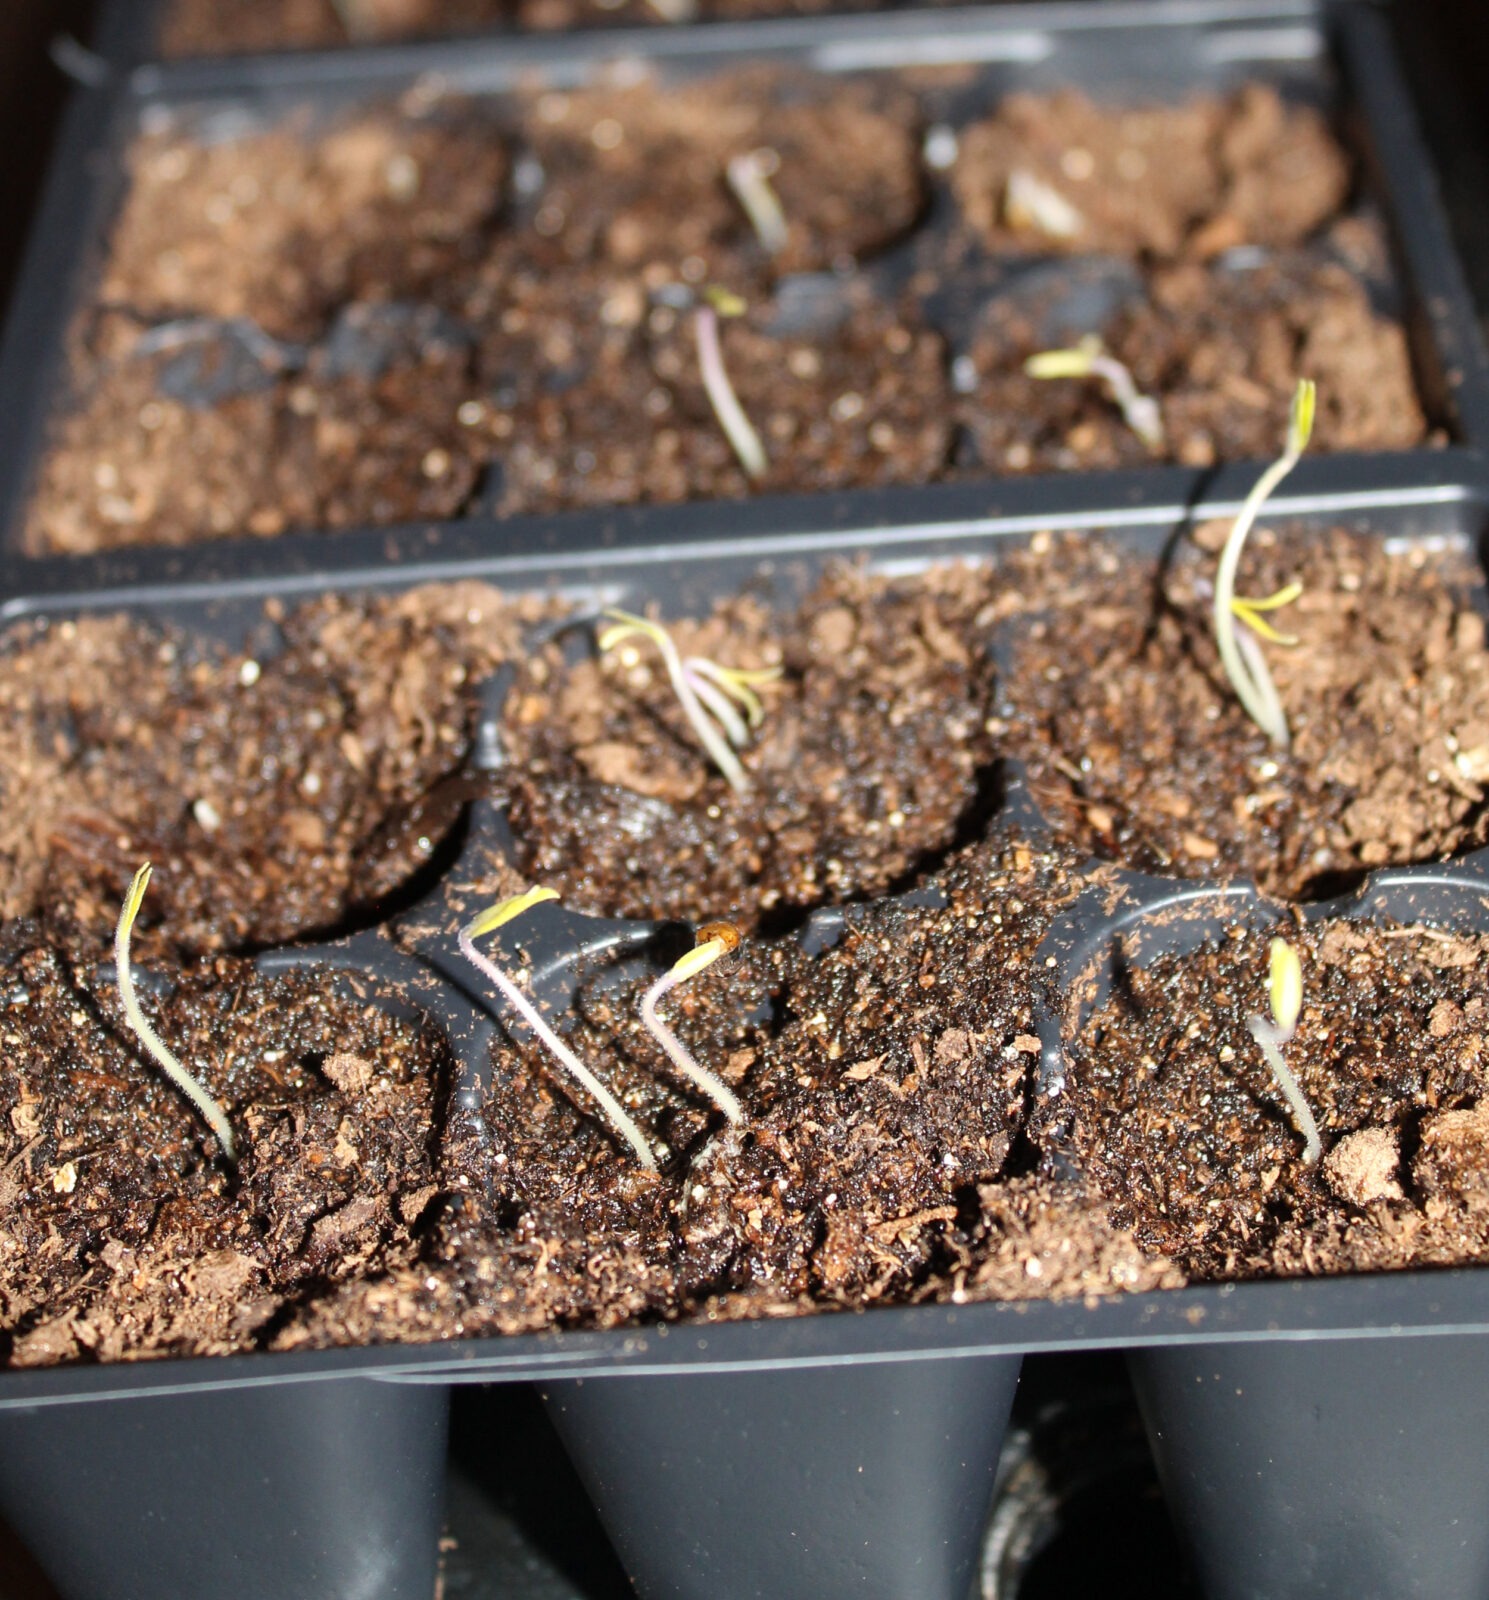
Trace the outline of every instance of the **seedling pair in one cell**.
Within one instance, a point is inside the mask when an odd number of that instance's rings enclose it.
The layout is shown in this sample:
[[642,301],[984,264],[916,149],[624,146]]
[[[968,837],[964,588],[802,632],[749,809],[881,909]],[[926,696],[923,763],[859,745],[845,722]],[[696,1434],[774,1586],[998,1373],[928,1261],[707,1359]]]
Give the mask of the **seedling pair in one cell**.
[[[461,930],[458,942],[462,954],[493,984],[567,1074],[588,1092],[602,1109],[607,1124],[629,1146],[644,1169],[656,1171],[655,1154],[638,1126],[607,1088],[552,1029],[516,981],[476,948],[474,941],[514,921],[536,904],[559,897],[551,888],[536,887],[490,907]],[[694,946],[647,989],[639,1011],[644,1025],[677,1070],[716,1104],[731,1124],[739,1124],[745,1116],[736,1095],[714,1074],[698,1063],[675,1033],[659,1018],[657,1006],[669,993],[739,946],[740,934],[730,923],[716,923],[700,928]]]

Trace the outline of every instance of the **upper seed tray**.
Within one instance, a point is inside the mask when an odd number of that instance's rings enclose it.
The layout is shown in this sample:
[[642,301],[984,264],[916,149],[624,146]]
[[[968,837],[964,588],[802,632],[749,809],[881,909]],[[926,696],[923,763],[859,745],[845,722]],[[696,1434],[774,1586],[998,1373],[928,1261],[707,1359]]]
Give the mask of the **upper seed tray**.
[[[1322,379],[1320,444],[1348,479],[1374,444],[1477,443],[1488,408],[1479,341],[1380,18],[1292,5],[1012,9],[753,24],[676,33],[359,50],[327,56],[144,68],[76,104],[0,369],[17,446],[0,466],[0,501],[18,558],[139,546],[99,574],[236,571],[267,541],[280,570],[335,560],[374,522],[378,548],[402,555],[469,541],[512,551],[672,534],[683,502],[747,526],[875,524],[1022,504],[1024,477],[1053,508],[1098,491],[1086,468],[1119,468],[1100,490],[1122,502],[1194,492],[1215,459],[1272,454],[1298,365]],[[1173,468],[1160,468],[1096,381],[1028,379],[1024,355],[1099,332],[1160,401]],[[770,462],[753,493],[703,394],[695,319],[715,286],[739,298],[746,314],[721,318],[724,361]],[[760,248],[722,176],[731,154],[772,148],[790,236],[778,260]],[[1045,181],[1081,206],[1093,247],[1007,226],[1009,174]],[[1108,106],[1187,105],[1174,129],[1139,115],[1121,126],[1084,103],[1028,101],[1073,85]],[[1145,216],[1135,201],[1170,166],[1179,171],[1170,209]],[[1455,446],[1400,451],[1434,477]],[[1348,164],[1311,118],[1324,106]],[[652,73],[674,91],[627,88]],[[1198,112],[1191,97],[1240,95]],[[158,547],[214,539],[181,555]]]

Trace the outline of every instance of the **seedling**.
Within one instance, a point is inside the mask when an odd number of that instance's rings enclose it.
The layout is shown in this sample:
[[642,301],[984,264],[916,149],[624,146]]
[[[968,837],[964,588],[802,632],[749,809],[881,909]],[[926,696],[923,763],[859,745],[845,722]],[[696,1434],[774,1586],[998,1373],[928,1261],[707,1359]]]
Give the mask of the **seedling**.
[[737,398],[724,365],[718,331],[718,315],[739,315],[744,306],[736,297],[721,294],[714,297],[715,303],[698,307],[694,315],[700,371],[708,399],[720,426],[747,476],[753,480],[763,477],[769,465],[763,445]]
[[1276,749],[1287,750],[1291,732],[1256,635],[1282,643],[1297,642],[1267,625],[1259,615],[1287,604],[1302,591],[1296,583],[1262,600],[1240,599],[1235,594],[1235,581],[1243,545],[1265,501],[1300,460],[1311,435],[1316,407],[1316,386],[1311,380],[1300,380],[1291,405],[1288,435],[1284,454],[1264,471],[1244,503],[1222,549],[1215,585],[1213,616],[1217,646],[1227,678],[1249,716],[1266,733]]
[[682,657],[670,635],[659,624],[616,608],[607,608],[603,615],[615,624],[598,633],[598,650],[605,653],[629,637],[640,634],[656,645],[663,657],[677,701],[706,752],[737,794],[747,794],[752,786],[734,751],[743,748],[764,718],[764,708],[754,688],[779,678],[781,668],[749,669],[728,668],[701,656]]
[[1266,1059],[1275,1080],[1292,1113],[1295,1127],[1305,1138],[1304,1163],[1312,1166],[1319,1161],[1322,1151],[1319,1129],[1295,1076],[1285,1062],[1281,1049],[1295,1036],[1303,998],[1301,965],[1296,950],[1281,938],[1272,938],[1269,953],[1269,996],[1272,1022],[1256,1014],[1248,1018],[1248,1027]]
[[1023,370],[1035,379],[1082,379],[1094,377],[1103,381],[1128,426],[1149,449],[1156,452],[1163,448],[1165,436],[1158,400],[1140,392],[1128,368],[1106,351],[1099,336],[1087,335],[1073,348],[1050,350],[1028,357]]
[[1084,216],[1054,188],[1024,169],[1016,169],[1009,173],[1003,197],[1004,221],[1015,230],[1038,232],[1055,239],[1069,240],[1078,236],[1086,225]]
[[782,254],[789,240],[789,229],[784,212],[769,180],[779,166],[779,158],[773,150],[761,149],[730,158],[726,167],[726,178],[731,189],[751,224],[762,247],[772,256]]
[[151,863],[146,862],[138,869],[126,895],[116,930],[115,949],[117,983],[129,1027],[166,1074],[194,1105],[212,1129],[227,1160],[233,1163],[236,1159],[234,1136],[226,1114],[221,1106],[164,1044],[142,1011],[136,995],[130,961],[130,941],[132,930],[152,873]]
[[537,886],[520,895],[510,897],[488,908],[460,931],[457,943],[462,954],[495,986],[561,1066],[600,1106],[612,1130],[626,1141],[645,1170],[656,1171],[656,1159],[638,1127],[604,1085],[551,1028],[517,983],[475,947],[474,940],[498,929],[515,920],[537,903],[559,898],[554,890]]
[[712,1073],[700,1065],[677,1037],[658,1017],[656,1008],[659,1002],[679,985],[738,948],[740,937],[738,929],[725,921],[706,925],[698,931],[694,948],[686,953],[650,987],[643,998],[641,1012],[643,1022],[679,1071],[714,1101],[733,1125],[744,1120],[742,1107],[733,1092]]

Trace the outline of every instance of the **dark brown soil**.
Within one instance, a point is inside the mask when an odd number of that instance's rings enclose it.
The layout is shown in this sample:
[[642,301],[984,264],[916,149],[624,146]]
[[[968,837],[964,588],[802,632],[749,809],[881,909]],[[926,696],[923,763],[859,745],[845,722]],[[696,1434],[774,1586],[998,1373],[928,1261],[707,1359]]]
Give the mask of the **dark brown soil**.
[[453,1321],[468,1334],[683,1315],[718,1320],[909,1299],[1013,1298],[1156,1287],[1180,1281],[1168,1265],[1144,1258],[1080,1188],[1006,1177],[1011,1145],[1020,1130],[1032,1064],[1031,957],[1049,912],[1068,892],[1058,861],[1010,838],[970,853],[948,873],[945,909],[881,906],[855,916],[839,946],[813,958],[792,944],[745,944],[731,966],[701,976],[667,1011],[695,1055],[733,1083],[749,1118],[740,1131],[723,1131],[662,1067],[657,1045],[635,1025],[633,993],[586,994],[577,1040],[647,1132],[683,1162],[650,1177],[635,1167],[530,1053],[499,1052],[486,1119],[490,1142],[469,1152],[469,1200],[440,1227],[434,1263],[328,1293],[320,1320],[288,1330],[279,1344],[437,1336]]
[[1084,1029],[1063,1105],[1089,1178],[1145,1247],[1170,1257],[1188,1276],[1223,1279],[1368,1270],[1489,1259],[1489,1194],[1482,1151],[1489,1128],[1489,1067],[1485,1060],[1486,941],[1438,932],[1336,922],[1287,932],[1302,961],[1305,998],[1298,1035],[1283,1051],[1320,1125],[1326,1157],[1317,1169],[1302,1165],[1302,1144],[1246,1025],[1246,1017],[1267,1011],[1267,938],[1240,932],[1190,958],[1164,958],[1138,970]]
[[31,921],[8,922],[0,946],[6,1068],[0,1076],[0,1337],[8,1365],[31,1366],[71,1360],[221,1353],[260,1345],[326,1286],[415,1259],[415,1227],[437,1190],[433,1175],[448,1072],[438,1043],[376,1009],[336,996],[326,980],[261,978],[243,961],[221,957],[180,969],[152,962],[148,971],[173,985],[164,1000],[145,1002],[163,1036],[226,1108],[244,1154],[235,1172],[225,1168],[199,1118],[142,1052],[126,1030],[114,985],[66,962]]
[[729,667],[783,667],[782,678],[759,691],[767,709],[755,743],[742,757],[753,790],[741,797],[713,770],[681,710],[656,647],[640,640],[566,666],[558,644],[531,658],[511,695],[506,722],[512,818],[521,868],[530,878],[559,889],[576,908],[616,915],[778,925],[815,906],[863,898],[914,880],[960,839],[979,835],[997,798],[996,749],[985,728],[994,706],[984,619],[996,586],[986,570],[947,567],[898,585],[851,568],[836,569],[795,614],[781,617],[750,601],[730,602],[701,624],[666,617],[681,654],[709,657]]
[[[1070,95],[1022,100],[965,134],[949,182],[964,208],[929,203],[941,181],[922,161],[921,136],[950,102],[935,75],[843,79],[751,68],[697,83],[539,92],[499,106],[411,94],[400,106],[242,131],[154,128],[130,154],[131,182],[95,303],[72,330],[74,410],[59,418],[27,525],[30,549],[67,551],[439,518],[938,481],[967,475],[1117,465],[1151,459],[1096,382],[1029,380],[1021,363],[1038,347],[1098,332],[1163,408],[1166,457],[1195,464],[1274,452],[1299,370],[1320,381],[1322,448],[1406,448],[1426,436],[1399,323],[1389,314],[1389,272],[1379,226],[1345,212],[1350,165],[1315,112],[1285,108],[1270,89],[1132,114],[1143,128],[1181,130],[1172,185],[1122,180],[1154,201],[1153,238],[1124,225],[1121,206],[1079,260],[1040,261],[997,227],[998,159],[1011,139],[1106,133],[1121,157],[1120,119]],[[695,314],[707,291],[721,286],[744,308],[721,327],[725,367],[770,462],[754,485],[738,464],[701,385]],[[769,149],[790,238],[779,258],[767,258],[723,176],[731,156]],[[981,281],[989,260],[1037,270],[993,292]],[[1280,182],[1286,203],[1257,200]]]
[[[1128,368],[1139,390],[1160,402],[1166,441],[1164,454],[1191,466],[1277,455],[1286,436],[1290,401],[1299,372],[1314,378],[1320,399],[1312,446],[1326,451],[1409,448],[1423,441],[1427,424],[1414,396],[1408,348],[1401,325],[1373,313],[1366,284],[1345,263],[1346,248],[1377,249],[1379,237],[1353,219],[1344,222],[1323,250],[1280,251],[1245,266],[1187,263],[1151,272],[1149,296],[1120,310],[1105,332],[1105,346]],[[972,350],[978,385],[966,422],[978,462],[991,471],[1066,470],[1147,465],[1155,453],[1124,421],[1101,383],[1090,380],[1039,380],[1024,374],[1023,362],[1044,346],[1038,300],[988,308]]]
[[115,617],[23,625],[6,635],[0,659],[0,917],[35,917],[79,959],[99,957],[109,942],[123,888],[144,858],[157,866],[148,904],[177,951],[206,952],[257,947],[333,927],[423,865],[439,841],[435,818],[410,838],[399,825],[404,811],[462,763],[468,741],[472,682],[515,654],[520,623],[542,614],[538,605],[512,606],[485,584],[447,586],[365,604],[329,598],[288,612],[275,607],[261,655],[219,649]]
[[[0,1081],[0,1359],[27,1364],[613,1325],[638,1317],[725,1319],[878,1303],[1112,1293],[1210,1278],[1484,1259],[1489,1201],[1475,1176],[1484,1131],[1482,943],[1426,933],[1302,930],[1307,1003],[1292,1058],[1325,1129],[1326,1165],[1315,1174],[1257,1063],[1244,1018],[1262,1005],[1265,942],[1238,934],[1215,976],[1195,961],[1142,974],[1082,1039],[1066,1093],[1038,1103],[1034,1000],[1053,977],[1034,955],[1050,919],[1086,881],[1069,846],[1033,843],[980,784],[1005,734],[987,654],[995,629],[1084,603],[1086,626],[1117,627],[1111,594],[1150,580],[1105,550],[1086,563],[1047,539],[989,573],[939,567],[919,582],[839,569],[795,615],[743,598],[677,633],[681,644],[735,665],[785,664],[749,765],[757,797],[742,803],[701,762],[647,643],[596,662],[586,640],[530,651],[521,631],[554,615],[473,584],[273,611],[251,656],[107,617],[16,627],[0,656],[5,1067]],[[543,850],[569,849],[541,871],[578,906],[754,924],[798,920],[808,907],[917,887],[917,898],[846,906],[844,935],[823,954],[759,935],[668,999],[663,1012],[697,1057],[733,1085],[747,1116],[736,1130],[674,1074],[638,1021],[639,986],[596,958],[561,1026],[657,1147],[661,1172],[645,1173],[537,1048],[500,1035],[478,1121],[450,1114],[455,1067],[441,1044],[322,978],[259,976],[241,954],[260,944],[376,919],[429,860],[459,807],[440,799],[465,756],[473,683],[499,663],[519,664],[504,731],[517,837],[543,812]],[[1441,680],[1475,644],[1437,565],[1418,554],[1367,562],[1361,542],[1337,533],[1298,555],[1315,601],[1310,638],[1348,610],[1427,651],[1399,705],[1374,644],[1371,689],[1395,706],[1472,703]],[[159,1030],[225,1103],[245,1150],[236,1174],[123,1027],[107,947],[123,886],[143,856],[158,863],[135,948]],[[492,957],[520,973],[534,923],[495,937]],[[470,892],[496,896],[539,874],[496,863]],[[1260,534],[1249,586],[1281,582],[1279,548]],[[1055,1177],[1049,1154],[1074,1148],[1086,1178]],[[562,784],[580,824],[559,832]]]
[[1237,593],[1262,597],[1300,578],[1304,596],[1276,619],[1302,641],[1294,648],[1264,647],[1292,732],[1292,750],[1279,753],[1247,718],[1222,675],[1211,633],[1210,584],[1226,526],[1202,529],[1203,549],[1186,543],[1166,569],[1116,551],[1042,544],[1004,605],[1027,613],[1000,698],[1013,709],[1009,743],[1025,759],[1038,801],[1063,841],[1141,870],[1186,877],[1251,876],[1272,894],[1308,898],[1335,893],[1370,867],[1435,860],[1486,842],[1484,783],[1489,780],[1489,664],[1483,620],[1471,601],[1481,575],[1466,553],[1384,548],[1380,540],[1339,530],[1307,540],[1263,524],[1247,543]]

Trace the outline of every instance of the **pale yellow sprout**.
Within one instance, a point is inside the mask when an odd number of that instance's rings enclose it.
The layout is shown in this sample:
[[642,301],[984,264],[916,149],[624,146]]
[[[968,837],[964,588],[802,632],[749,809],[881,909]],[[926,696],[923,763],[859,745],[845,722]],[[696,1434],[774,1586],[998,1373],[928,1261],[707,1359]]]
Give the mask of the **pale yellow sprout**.
[[180,1062],[159,1037],[140,1007],[135,990],[130,960],[131,933],[152,874],[151,863],[145,862],[138,870],[127,892],[116,929],[115,952],[117,982],[126,1018],[131,1029],[160,1067],[197,1109],[212,1129],[226,1158],[231,1162],[236,1159],[234,1136],[225,1112],[218,1102]]
[[1072,348],[1044,351],[1029,357],[1023,365],[1027,375],[1041,380],[1097,378],[1104,383],[1128,426],[1149,449],[1156,451],[1163,449],[1165,436],[1160,407],[1154,398],[1140,392],[1127,366],[1106,352],[1099,336],[1088,335]]
[[[1213,608],[1214,630],[1223,668],[1243,707],[1279,750],[1289,747],[1290,731],[1263,655],[1253,632],[1257,612],[1274,609],[1302,592],[1294,585],[1263,601],[1238,600],[1234,588],[1243,545],[1265,501],[1298,463],[1311,436],[1316,408],[1316,385],[1309,379],[1300,380],[1291,405],[1288,437],[1283,455],[1264,471],[1244,503],[1222,551],[1216,577]],[[1257,628],[1255,632],[1280,640],[1274,631]]]
[[1294,1074],[1286,1063],[1280,1049],[1294,1038],[1303,1000],[1303,981],[1300,961],[1296,950],[1282,938],[1272,938],[1269,950],[1269,999],[1273,1022],[1254,1015],[1248,1019],[1248,1028],[1262,1051],[1276,1082],[1292,1113],[1295,1125],[1305,1139],[1304,1162],[1310,1165],[1317,1163],[1323,1151],[1317,1123]]
[[751,669],[728,668],[704,657],[682,657],[669,633],[660,624],[616,608],[607,608],[603,615],[614,624],[598,633],[597,645],[602,653],[638,634],[653,642],[661,653],[677,700],[704,749],[737,794],[749,792],[749,779],[734,752],[749,743],[750,732],[763,721],[764,709],[755,689],[780,677],[781,668]]

